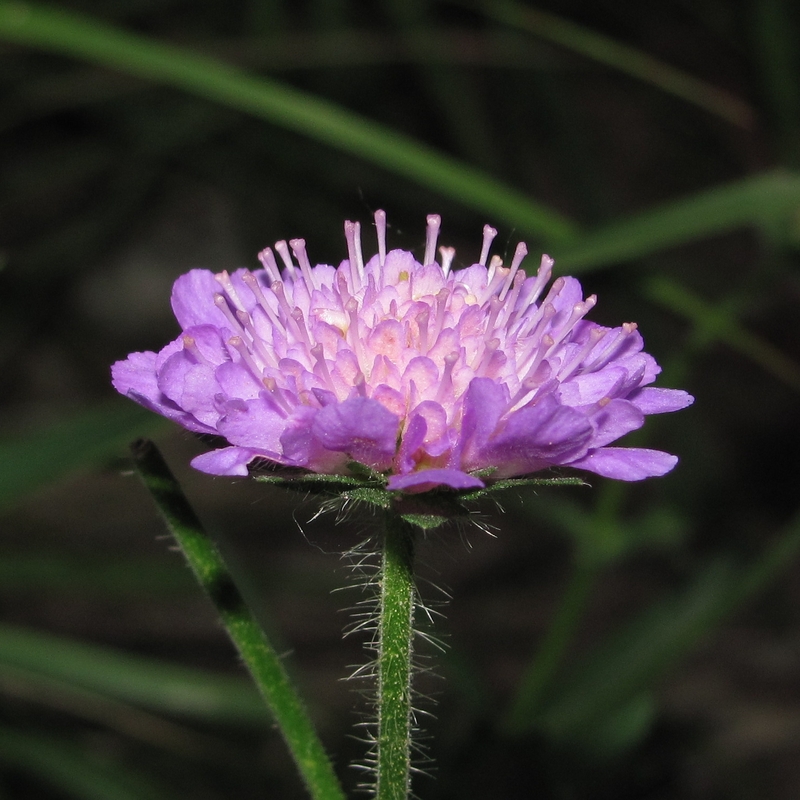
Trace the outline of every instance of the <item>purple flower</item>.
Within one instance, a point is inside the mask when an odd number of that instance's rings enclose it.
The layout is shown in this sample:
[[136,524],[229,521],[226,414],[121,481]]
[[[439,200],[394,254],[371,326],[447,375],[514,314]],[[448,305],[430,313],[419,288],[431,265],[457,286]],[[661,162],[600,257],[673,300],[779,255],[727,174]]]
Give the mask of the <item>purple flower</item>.
[[217,475],[246,475],[251,462],[263,460],[320,473],[347,474],[354,460],[388,476],[388,489],[419,493],[443,485],[457,490],[483,487],[484,481],[524,475],[555,466],[573,467],[629,482],[667,473],[678,459],[662,451],[608,446],[643,424],[645,415],[683,409],[694,399],[684,391],[649,387],[660,370],[632,322],[611,329],[585,320],[597,297],[584,298],[577,279],[559,276],[548,288],[554,261],[545,255],[534,278],[519,269],[528,249],[520,243],[508,268],[497,255],[487,260],[496,231],[486,225],[479,262],[454,272],[454,250],[439,248],[441,263],[435,261],[440,217],[429,215],[425,253],[421,264],[409,251],[386,251],[386,216],[375,213],[379,254],[363,262],[359,223],[344,223],[349,257],[336,268],[326,265],[311,266],[303,239],[275,244],[283,269],[269,248],[260,253],[263,270],[215,274],[195,269],[175,281],[171,303],[183,333],[160,352],[135,353],[112,367],[114,387],[123,394],[195,432],[222,436],[230,445],[198,456],[191,463],[200,470]]

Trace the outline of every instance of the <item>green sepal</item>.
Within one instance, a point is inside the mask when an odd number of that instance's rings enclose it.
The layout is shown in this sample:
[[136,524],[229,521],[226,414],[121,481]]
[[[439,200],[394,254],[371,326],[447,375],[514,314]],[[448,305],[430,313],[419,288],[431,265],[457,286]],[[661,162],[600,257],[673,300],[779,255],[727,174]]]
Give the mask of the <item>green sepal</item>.
[[[386,490],[387,477],[365,465],[351,460],[348,464],[350,475],[315,473],[293,468],[279,468],[255,476],[256,480],[291,490],[337,498],[345,502],[362,503],[382,511],[391,509],[407,523],[423,530],[432,530],[458,518],[468,518],[470,511],[466,504],[482,500],[499,492],[531,486],[583,486],[587,483],[578,477],[558,477],[546,478],[526,476],[495,481],[483,488],[458,492],[447,487],[411,494]],[[487,479],[497,470],[492,467],[473,472],[476,478]]]

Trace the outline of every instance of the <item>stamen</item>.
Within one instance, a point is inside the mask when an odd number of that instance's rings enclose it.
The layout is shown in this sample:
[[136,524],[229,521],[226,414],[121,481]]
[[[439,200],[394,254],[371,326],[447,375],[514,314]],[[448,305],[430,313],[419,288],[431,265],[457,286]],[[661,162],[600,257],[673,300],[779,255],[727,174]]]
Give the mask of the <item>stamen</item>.
[[560,344],[573,330],[578,321],[584,317],[596,304],[597,300],[596,295],[591,295],[581,302],[575,304],[569,317],[562,327],[560,332],[555,338],[554,346]]
[[496,319],[502,307],[502,304],[496,295],[492,295],[488,303],[489,308],[489,312],[486,319],[485,332],[484,336],[487,337],[496,330],[495,323],[496,323]]
[[485,342],[484,350],[480,361],[474,369],[477,376],[483,376],[485,373],[495,352],[499,349],[501,343],[499,338],[495,337]]
[[311,348],[310,352],[315,359],[323,380],[330,389],[335,391],[335,387],[332,380],[327,363],[324,357],[324,352],[322,344],[318,343]]
[[262,372],[256,364],[245,341],[239,336],[235,336],[228,339],[228,344],[235,348],[239,353],[243,361],[250,370],[254,377],[258,380],[262,380]]
[[214,275],[215,280],[222,286],[233,304],[239,310],[245,310],[245,306],[241,300],[231,280],[229,273],[224,269],[222,272]]
[[285,396],[284,391],[279,387],[274,377],[266,377],[261,380],[263,384],[275,402],[278,412],[283,414],[284,417],[288,416],[293,410],[290,402]]
[[526,278],[524,271],[518,271],[514,277],[513,286],[505,301],[502,306],[504,321],[503,325],[507,329],[510,327],[511,319],[514,314],[520,292]]
[[564,364],[558,372],[557,376],[560,381],[565,381],[571,377],[599,342],[607,334],[609,329],[599,327],[595,327],[589,333],[588,340],[580,350],[568,363]]
[[281,240],[275,243],[275,250],[279,253],[288,273],[288,277],[294,280],[296,271],[293,263],[291,257],[287,243],[285,240]]
[[430,341],[434,346],[444,326],[446,311],[450,294],[450,290],[446,288],[441,288],[436,296],[436,315],[434,323],[434,328],[431,334]]
[[354,383],[354,387],[358,395],[362,397],[367,397],[366,385],[366,380],[365,376],[362,371],[359,371],[355,378]]
[[289,244],[301,269],[303,275],[309,288],[309,293],[313,289],[318,288],[314,282],[313,271],[306,250],[306,243],[304,239],[300,238],[290,240]]
[[272,250],[271,248],[267,247],[258,254],[258,257],[271,283],[281,279],[280,272]]
[[435,401],[440,403],[445,399],[445,395],[452,390],[452,371],[460,356],[460,352],[454,351],[444,357],[444,369],[440,381]]
[[184,349],[192,355],[198,363],[208,366],[209,364],[208,360],[202,354],[194,338],[188,335],[184,335],[182,338]]
[[637,323],[623,323],[620,330],[617,331],[615,336],[611,339],[603,350],[591,363],[584,366],[582,370],[584,374],[601,368],[607,364],[615,355],[620,346],[628,336],[638,329]]
[[220,293],[214,295],[214,301],[216,305],[230,323],[234,332],[243,338],[247,338],[245,332],[240,323],[231,310],[228,301],[224,295]]
[[496,272],[498,268],[502,267],[503,262],[499,255],[495,255],[490,259],[487,276],[487,287],[491,287]]
[[518,372],[527,376],[533,375],[539,367],[545,356],[553,344],[553,337],[549,334],[545,334],[533,349],[520,360],[519,365]]
[[489,225],[485,225],[483,231],[483,242],[480,257],[478,263],[481,265],[485,266],[491,245],[494,239],[497,235],[497,230]]
[[428,324],[430,317],[430,311],[426,308],[419,313],[416,318],[419,333],[418,336],[420,354],[425,355],[428,351]]
[[533,393],[537,390],[540,384],[531,376],[527,376],[521,383],[519,389],[511,399],[504,413],[508,413],[525,400]]
[[360,231],[360,223],[351,221],[345,221],[344,227],[348,250],[348,257],[350,265],[351,280],[353,288],[353,292],[357,292],[362,286],[363,272],[363,260],[361,254]]
[[243,281],[253,293],[261,307],[269,317],[271,323],[275,326],[285,335],[286,333],[286,328],[270,305],[262,290],[257,278],[253,273],[247,272],[242,277]]
[[297,330],[301,339],[308,348],[312,347],[310,335],[304,317],[302,310],[298,307],[295,307],[292,311],[291,315],[297,327]]
[[454,247],[447,247],[443,246],[439,248],[442,264],[442,270],[445,277],[449,274],[456,252]]
[[363,350],[359,332],[358,301],[352,297],[346,302],[345,309],[350,319],[350,325],[348,326],[347,337],[360,366],[364,366]]
[[503,301],[512,285],[517,272],[521,264],[528,252],[527,247],[523,241],[517,245],[510,269],[505,281],[505,284],[499,295],[499,299]]
[[335,279],[336,287],[341,298],[342,304],[346,304],[351,295],[351,294],[348,284],[348,276],[346,271],[337,269]]
[[540,321],[546,312],[549,306],[552,310],[551,317],[555,315],[555,309],[551,301],[558,295],[565,285],[565,281],[563,277],[559,277],[553,283],[547,295],[542,302],[538,310],[524,322],[516,333],[518,337],[532,335],[534,330],[538,329]]
[[386,230],[387,224],[386,219],[386,212],[382,210],[377,210],[374,215],[378,244],[379,263],[382,268],[385,263],[387,250],[386,241]]
[[441,216],[434,214],[427,216],[427,224],[426,247],[422,266],[426,266],[434,263],[437,242],[441,224]]

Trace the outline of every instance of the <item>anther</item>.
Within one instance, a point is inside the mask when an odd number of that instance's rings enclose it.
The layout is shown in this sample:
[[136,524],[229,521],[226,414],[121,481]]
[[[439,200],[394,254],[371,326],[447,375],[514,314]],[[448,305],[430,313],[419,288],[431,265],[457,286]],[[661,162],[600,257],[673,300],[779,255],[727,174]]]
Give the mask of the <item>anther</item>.
[[285,334],[286,330],[285,327],[269,304],[266,297],[263,292],[256,276],[250,272],[246,272],[242,277],[243,281],[253,293],[257,300],[260,306],[268,316],[272,324]]
[[281,240],[275,243],[275,250],[277,251],[285,265],[288,276],[294,281],[295,276],[295,268],[293,264],[287,243],[285,240]]
[[353,286],[353,290],[356,291],[361,288],[363,276],[363,260],[361,256],[360,229],[360,223],[347,220],[344,224],[344,228],[348,251],[348,257],[350,265],[351,281]]
[[443,246],[439,248],[442,264],[442,270],[445,277],[449,274],[456,252],[455,248]]
[[319,371],[322,374],[320,376],[330,389],[335,390],[335,389],[328,367],[327,363],[324,357],[324,351],[321,343],[318,343],[310,348],[311,355],[314,357],[317,363]]
[[516,248],[508,276],[506,277],[505,284],[499,295],[499,299],[503,301],[512,285],[516,274],[521,264],[528,252],[527,247],[524,242],[519,242]]
[[245,308],[232,282],[229,273],[224,270],[222,272],[214,275],[215,280],[222,286],[233,304],[239,310],[244,310]]
[[258,258],[262,265],[271,283],[281,279],[280,272],[273,252],[271,248],[267,247],[258,254]]
[[483,242],[480,257],[478,263],[485,267],[491,245],[494,239],[497,235],[497,230],[489,225],[485,225],[483,231]]
[[487,285],[490,287],[495,276],[497,269],[503,266],[503,262],[499,255],[494,255],[490,260],[488,270],[487,281]]
[[387,224],[386,219],[386,212],[382,210],[378,210],[374,214],[378,245],[379,263],[382,268],[384,266],[387,252],[386,241],[386,230]]
[[239,336],[233,336],[228,340],[228,344],[235,348],[239,353],[243,361],[256,379],[260,380],[262,376],[261,371],[256,364],[249,350],[245,341]]
[[434,214],[427,216],[427,224],[426,247],[423,262],[424,266],[434,263],[437,242],[441,224],[441,216]]
[[231,325],[233,330],[239,335],[243,337],[246,335],[238,320],[234,315],[226,298],[223,294],[219,293],[214,295],[214,300],[215,304],[227,319]]
[[277,409],[284,417],[292,411],[291,405],[287,400],[282,389],[278,385],[274,377],[266,377],[261,380],[263,384],[275,402]]
[[305,240],[301,238],[289,240],[289,244],[300,267],[302,273],[309,288],[309,292],[316,287],[314,281],[312,268],[307,253]]
[[460,352],[453,351],[444,357],[444,367],[436,397],[436,402],[441,402],[445,397],[446,393],[452,389],[452,371],[460,356]]
[[207,359],[201,353],[194,338],[188,335],[184,335],[182,339],[184,349],[192,355],[198,363],[207,365],[208,363]]

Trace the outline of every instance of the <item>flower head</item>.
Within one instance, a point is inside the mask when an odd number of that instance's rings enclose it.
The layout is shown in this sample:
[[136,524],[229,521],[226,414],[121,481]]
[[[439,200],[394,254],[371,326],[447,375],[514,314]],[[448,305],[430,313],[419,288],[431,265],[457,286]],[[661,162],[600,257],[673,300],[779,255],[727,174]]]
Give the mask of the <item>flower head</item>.
[[311,264],[302,238],[274,245],[283,268],[269,247],[260,254],[262,270],[215,274],[197,268],[175,281],[171,303],[183,333],[159,352],[134,353],[112,367],[114,386],[123,394],[195,432],[223,436],[229,444],[194,458],[193,467],[215,475],[246,475],[251,462],[267,461],[320,473],[347,474],[355,461],[388,476],[387,489],[420,492],[443,485],[457,490],[480,488],[488,480],[526,475],[558,464],[625,481],[666,474],[678,459],[662,451],[607,446],[642,425],[645,415],[682,409],[693,401],[685,391],[649,387],[660,370],[632,322],[610,329],[584,319],[597,302],[594,295],[584,299],[578,280],[561,276],[549,285],[554,261],[543,255],[537,274],[529,278],[520,267],[528,249],[520,242],[508,267],[489,252],[496,231],[486,225],[478,263],[453,271],[454,250],[442,247],[436,262],[440,217],[429,215],[425,252],[421,263],[407,250],[386,251],[386,214],[375,213],[379,253],[363,262],[359,223],[344,223],[349,257],[337,267]]

